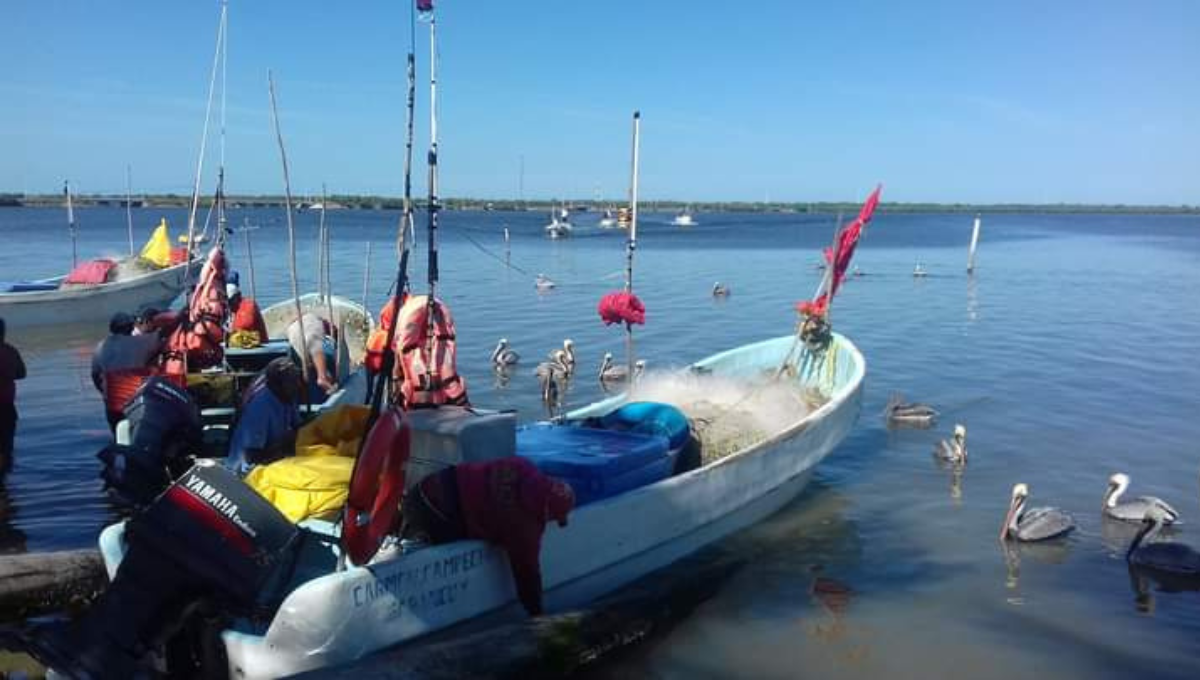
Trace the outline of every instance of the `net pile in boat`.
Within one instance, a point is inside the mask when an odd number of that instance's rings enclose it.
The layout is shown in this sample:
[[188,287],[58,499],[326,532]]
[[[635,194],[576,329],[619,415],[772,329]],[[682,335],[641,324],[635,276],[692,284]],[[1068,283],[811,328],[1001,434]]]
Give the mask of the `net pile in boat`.
[[806,394],[801,385],[793,380],[775,380],[771,374],[748,380],[702,374],[650,373],[639,380],[633,399],[669,403],[681,409],[689,419],[702,447],[702,462],[706,464],[760,443],[797,423],[820,404],[812,394]]

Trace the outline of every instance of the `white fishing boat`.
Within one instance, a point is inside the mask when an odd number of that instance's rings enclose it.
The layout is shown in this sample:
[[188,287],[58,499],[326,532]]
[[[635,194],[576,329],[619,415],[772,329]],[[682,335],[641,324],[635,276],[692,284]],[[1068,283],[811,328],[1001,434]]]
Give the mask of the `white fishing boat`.
[[109,282],[94,284],[62,284],[66,276],[10,285],[11,292],[0,292],[0,315],[11,329],[62,324],[107,322],[118,310],[133,313],[145,307],[165,307],[177,297],[183,289],[186,265],[181,263],[160,269],[149,270],[136,268],[130,260],[117,266],[119,273],[117,278]]
[[689,206],[677,214],[672,220],[672,224],[676,226],[695,226],[697,223]]
[[[844,440],[859,416],[865,364],[862,354],[847,338],[835,334],[824,353],[797,352],[797,338],[787,336],[750,344],[709,357],[691,366],[687,374],[720,381],[772,383],[780,373],[782,383],[815,401],[811,409],[797,402],[795,419],[780,422],[742,446],[695,469],[577,508],[566,528],[548,527],[542,550],[542,572],[547,610],[556,611],[580,605],[768,516],[795,498],[804,488],[814,467]],[[475,540],[436,546],[386,549],[364,567],[345,567],[337,524],[307,520],[288,582],[278,588],[272,614],[258,623],[239,621],[219,634],[230,678],[272,678],[353,661],[368,654],[489,613],[520,616],[508,563],[501,549]],[[109,574],[114,575],[125,553],[125,524],[104,530],[99,543]],[[608,414],[638,395],[636,387],[632,395],[621,395],[568,414],[568,423]]]
[[570,223],[568,210],[562,209],[552,210],[550,223],[547,224],[544,229],[547,237],[551,239],[559,239],[571,236],[574,226]]

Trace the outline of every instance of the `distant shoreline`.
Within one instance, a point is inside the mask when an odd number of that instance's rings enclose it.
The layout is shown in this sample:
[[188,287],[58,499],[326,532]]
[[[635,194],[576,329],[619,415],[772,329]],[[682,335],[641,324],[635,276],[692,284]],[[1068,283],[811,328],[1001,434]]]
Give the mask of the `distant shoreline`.
[[[1176,205],[1076,204],[1022,204],[906,203],[882,202],[879,210],[890,213],[1014,213],[1037,214],[1088,213],[1101,214],[1200,214],[1200,205]],[[859,209],[859,204],[852,202],[751,202],[729,201],[694,202],[661,200],[641,202],[640,207],[645,212],[675,212],[688,208],[697,212],[731,212],[805,214],[851,213]],[[445,210],[478,210],[547,212],[564,204],[560,201],[499,199],[447,198],[442,201]],[[404,205],[399,197],[337,195],[329,197],[327,209],[398,210]],[[59,194],[28,195],[0,193],[0,207],[62,207],[64,198]],[[132,200],[133,207],[170,208],[186,208],[190,206],[190,197],[176,194],[136,195]],[[251,196],[228,196],[227,201],[232,208],[281,208],[285,202],[282,196],[255,195]],[[109,207],[126,205],[124,196],[79,195],[72,198],[76,207]],[[598,211],[607,208],[614,210],[622,204],[615,201],[565,201],[572,211]],[[298,200],[293,203],[299,209],[306,209],[313,205],[312,200]],[[211,202],[211,197],[203,197],[201,203],[206,206]],[[417,200],[417,208],[423,208],[424,200]]]

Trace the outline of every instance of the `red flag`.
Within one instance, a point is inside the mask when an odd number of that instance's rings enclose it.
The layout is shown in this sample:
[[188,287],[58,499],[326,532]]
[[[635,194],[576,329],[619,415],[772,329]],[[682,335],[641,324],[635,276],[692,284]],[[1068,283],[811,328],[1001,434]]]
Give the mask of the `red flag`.
[[434,11],[434,4],[433,0],[416,0],[416,8],[421,19],[426,20],[431,19]]
[[878,185],[865,201],[857,218],[840,231],[835,241],[834,249],[825,248],[824,255],[829,267],[831,281],[828,291],[824,291],[813,301],[803,301],[796,306],[799,312],[807,315],[822,314],[827,310],[829,302],[836,293],[843,281],[863,229],[871,219],[879,203],[882,185]]

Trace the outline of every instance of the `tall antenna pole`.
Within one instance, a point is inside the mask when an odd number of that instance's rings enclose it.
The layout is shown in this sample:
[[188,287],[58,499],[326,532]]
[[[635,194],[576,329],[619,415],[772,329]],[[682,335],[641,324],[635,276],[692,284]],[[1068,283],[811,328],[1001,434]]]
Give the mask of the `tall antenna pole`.
[[268,78],[272,120],[281,156],[285,186],[285,207],[289,238],[289,252],[291,275],[291,286],[296,314],[296,322],[300,327],[302,370],[306,387],[304,395],[308,394],[307,386],[310,379],[309,363],[310,359],[306,336],[303,326],[303,312],[299,297],[296,260],[295,230],[292,211],[292,199],[287,158],[278,118],[274,83],[272,74],[268,70]]
[[[633,278],[634,258],[637,242],[638,187],[639,171],[640,125],[640,111],[635,111],[633,115],[631,185],[630,188],[630,207],[631,219],[626,247],[626,273],[625,290],[630,294],[633,290]],[[626,323],[626,338],[627,372],[631,387],[635,377],[634,366],[635,362],[634,342],[632,324]]]
[[[219,244],[224,243],[227,229],[225,207],[225,189],[224,184],[225,176],[226,109],[227,79],[226,75],[227,67],[227,25],[223,17],[224,29],[225,33],[221,42],[221,87],[218,184],[217,189],[217,207],[218,227],[215,241]],[[222,11],[225,15],[227,0],[222,0]]]
[[200,188],[207,138],[217,74],[217,68],[222,52],[224,42],[227,17],[227,3],[223,0],[221,7],[217,40],[214,52],[214,57],[206,106],[206,111],[198,159],[188,220],[188,231],[187,252],[184,281],[188,281],[190,277],[190,271],[195,245],[195,225],[200,193]]
[[131,257],[134,255],[134,249],[133,226],[131,207],[131,167],[127,164],[127,185],[126,200],[127,226],[129,246],[129,253]]
[[[437,124],[436,80],[437,61],[436,38],[436,18],[431,16],[429,22],[430,40],[430,146],[427,159],[429,172],[428,187],[429,195],[428,208],[428,267],[429,303],[432,308],[436,295],[436,287],[438,279],[438,254],[437,235],[438,213],[440,208],[438,194],[438,147]],[[429,322],[434,321],[430,313]]]
[[77,266],[77,231],[75,218],[73,208],[72,197],[69,186],[69,180],[64,181],[64,192],[68,217],[69,232],[72,244],[72,270]]

